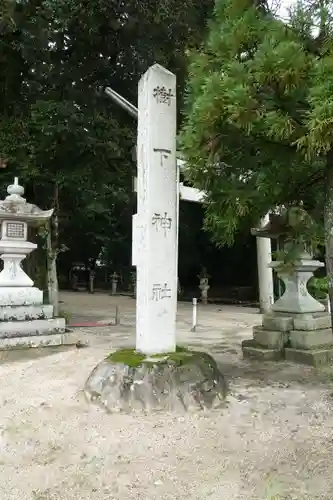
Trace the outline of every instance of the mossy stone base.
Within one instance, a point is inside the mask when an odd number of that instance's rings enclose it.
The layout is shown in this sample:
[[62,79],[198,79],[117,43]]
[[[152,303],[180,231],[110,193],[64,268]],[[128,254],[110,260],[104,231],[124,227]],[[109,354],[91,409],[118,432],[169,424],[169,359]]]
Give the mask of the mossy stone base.
[[194,411],[221,407],[226,396],[227,390],[225,379],[211,356],[204,352],[192,351],[182,348],[177,348],[176,352],[150,356],[146,356],[133,350],[123,350],[113,353],[100,363],[92,372],[85,385],[85,394],[89,400],[103,406],[110,412],[129,412],[136,410],[145,412],[166,411]]

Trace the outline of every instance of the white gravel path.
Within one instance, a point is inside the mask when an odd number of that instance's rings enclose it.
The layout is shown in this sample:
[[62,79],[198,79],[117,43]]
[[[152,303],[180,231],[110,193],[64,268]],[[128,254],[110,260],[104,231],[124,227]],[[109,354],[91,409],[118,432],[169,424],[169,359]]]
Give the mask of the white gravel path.
[[104,346],[59,353],[37,359],[0,364],[0,500],[167,500],[171,499],[204,500],[262,500],[279,492],[281,499],[298,500],[333,499],[333,416],[329,385],[319,380],[311,369],[300,369],[300,381],[285,383],[275,376],[267,383],[264,366],[257,378],[245,369],[242,376],[242,363],[232,382],[228,406],[223,411],[198,415],[159,415],[153,416],[131,415],[108,415],[102,410],[87,404],[80,390],[91,370],[107,352]]

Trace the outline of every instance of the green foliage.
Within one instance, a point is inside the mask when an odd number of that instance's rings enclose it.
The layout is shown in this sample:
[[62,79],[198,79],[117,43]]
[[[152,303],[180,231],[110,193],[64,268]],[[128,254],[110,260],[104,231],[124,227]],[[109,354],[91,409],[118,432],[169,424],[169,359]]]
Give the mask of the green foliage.
[[74,260],[93,265],[101,252],[111,260],[130,259],[131,219],[133,208],[132,180],[135,166],[131,159],[131,150],[136,139],[136,124],[120,109],[113,105],[99,89],[109,85],[136,103],[137,83],[142,73],[154,62],[159,62],[177,73],[180,100],[182,96],[187,67],[186,51],[200,43],[205,29],[205,20],[213,8],[214,0],[188,0],[181,2],[174,0],[151,0],[120,2],[101,0],[83,3],[77,0],[51,0],[16,2],[1,0],[0,11],[0,162],[3,188],[17,174],[26,188],[26,198],[45,208],[54,207],[56,216],[53,222],[53,250],[66,247],[68,251],[58,256],[64,275]]
[[322,225],[313,220],[303,208],[299,207],[291,207],[282,211],[280,216],[281,222],[281,227],[283,227],[283,247],[274,252],[273,257],[282,263],[280,269],[286,272],[292,272],[295,264],[301,257],[305,250],[312,256],[316,253],[319,246],[324,244],[324,231]]
[[309,280],[308,285],[308,290],[310,294],[314,296],[318,300],[326,298],[328,293],[328,280],[327,276],[319,278],[313,277]]
[[[187,178],[197,187],[207,192],[205,227],[212,232],[217,244],[233,243],[236,232],[245,226],[249,227],[268,211],[278,206],[290,207],[300,205],[311,213],[312,217],[322,227],[328,170],[333,166],[331,159],[333,111],[332,99],[333,69],[332,18],[329,14],[331,7],[329,1],[311,5],[312,11],[307,2],[298,3],[287,24],[272,14],[265,1],[249,1],[217,0],[208,38],[202,50],[192,52],[187,97],[186,116],[179,141],[188,164]],[[311,234],[317,240],[318,235]]]
[[68,324],[71,322],[72,317],[71,313],[65,310],[61,309],[59,311],[58,317],[66,319],[65,320],[67,325]]

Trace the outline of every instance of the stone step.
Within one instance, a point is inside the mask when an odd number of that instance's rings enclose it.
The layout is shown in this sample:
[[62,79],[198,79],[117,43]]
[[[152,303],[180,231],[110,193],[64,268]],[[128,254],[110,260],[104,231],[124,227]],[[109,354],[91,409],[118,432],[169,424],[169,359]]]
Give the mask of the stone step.
[[53,347],[67,345],[75,345],[79,341],[79,337],[77,332],[66,332],[64,333],[59,333],[43,335],[35,335],[18,337],[6,338],[0,338],[0,351],[3,351],[17,349],[34,348]]
[[267,330],[260,326],[254,326],[253,329],[253,336],[255,343],[262,347],[270,349],[275,349],[282,350],[287,342],[288,340],[288,333],[283,331],[279,331]]
[[242,350],[244,358],[253,359],[261,361],[277,361],[283,359],[283,351],[276,349],[272,349],[263,347],[257,344],[254,339],[247,339],[242,342]]
[[25,306],[0,306],[0,321],[22,321],[42,319],[51,319],[53,315],[53,305],[27,305]]
[[324,365],[328,365],[332,364],[333,360],[333,348],[305,350],[299,349],[289,348],[285,348],[285,360],[293,362],[318,367]]
[[290,347],[296,349],[317,349],[328,346],[333,346],[333,334],[331,328],[323,328],[325,329],[309,330],[293,330],[289,333]]
[[0,339],[8,338],[25,337],[31,336],[59,334],[65,333],[65,318],[54,318],[52,319],[46,319],[26,321],[8,321],[0,323]]
[[1,287],[0,304],[2,306],[9,306],[13,305],[17,306],[24,305],[43,305],[43,291],[42,291],[35,287]]

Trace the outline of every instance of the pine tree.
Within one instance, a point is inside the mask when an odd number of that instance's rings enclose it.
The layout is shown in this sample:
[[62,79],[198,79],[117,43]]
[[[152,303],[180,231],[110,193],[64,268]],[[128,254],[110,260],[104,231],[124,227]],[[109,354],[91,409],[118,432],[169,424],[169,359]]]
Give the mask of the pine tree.
[[278,206],[291,206],[300,203],[321,221],[325,220],[326,242],[326,261],[332,297],[333,273],[333,19],[329,0],[299,2],[289,14],[288,20],[283,20],[270,10],[265,2],[258,0],[217,0],[208,40],[202,50],[192,55],[188,88],[186,117],[181,136],[182,149],[187,160],[189,180],[208,193],[205,224],[219,244],[232,243],[236,231]]

